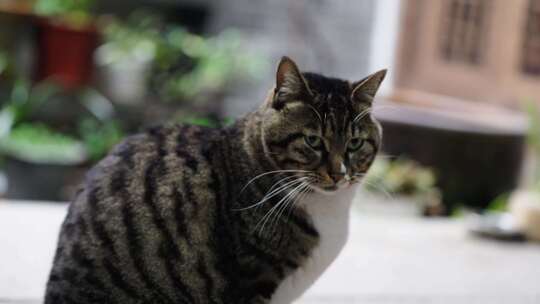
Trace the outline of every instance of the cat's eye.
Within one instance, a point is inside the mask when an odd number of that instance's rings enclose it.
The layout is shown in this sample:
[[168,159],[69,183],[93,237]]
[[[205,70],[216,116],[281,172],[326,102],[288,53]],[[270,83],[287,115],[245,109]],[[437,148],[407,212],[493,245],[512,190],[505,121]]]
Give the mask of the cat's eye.
[[307,145],[311,147],[316,149],[321,147],[322,143],[322,139],[318,136],[312,135],[306,135],[304,138]]
[[350,151],[356,151],[360,149],[364,144],[364,140],[360,138],[356,137],[358,138],[354,138],[350,139],[348,144],[347,149]]

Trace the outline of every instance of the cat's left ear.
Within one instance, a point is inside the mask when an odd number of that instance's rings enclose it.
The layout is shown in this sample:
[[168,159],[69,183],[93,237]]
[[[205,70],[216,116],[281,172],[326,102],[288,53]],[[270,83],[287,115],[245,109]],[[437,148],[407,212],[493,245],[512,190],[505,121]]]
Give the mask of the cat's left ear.
[[274,93],[274,108],[281,108],[287,101],[300,98],[306,94],[311,95],[311,91],[307,84],[307,83],[294,61],[288,57],[284,56],[279,63],[276,75],[276,85]]
[[380,86],[386,75],[387,71],[388,70],[384,69],[372,74],[357,82],[353,83],[352,87],[353,87],[351,98],[353,100],[367,102],[371,103],[377,92]]

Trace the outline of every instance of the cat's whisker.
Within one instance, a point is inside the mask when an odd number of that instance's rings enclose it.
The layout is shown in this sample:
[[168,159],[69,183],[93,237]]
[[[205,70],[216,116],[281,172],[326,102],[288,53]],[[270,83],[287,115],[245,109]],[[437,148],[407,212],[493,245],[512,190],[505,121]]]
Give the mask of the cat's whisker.
[[288,193],[274,206],[264,215],[256,226],[255,229],[256,230],[260,223],[261,224],[262,222],[262,225],[259,231],[259,235],[262,236],[266,223],[273,213],[283,202],[284,201],[291,195],[292,191],[291,191]]
[[290,205],[296,201],[296,200],[306,186],[307,185],[309,185],[309,181],[303,181],[303,182],[299,187],[295,189],[294,194],[290,197],[288,199],[283,205],[277,212],[273,226],[277,226],[279,219],[287,208]]
[[372,112],[372,108],[368,108],[366,109],[361,112],[353,119],[353,123],[355,123],[364,117]]
[[[372,182],[364,179],[363,181],[361,182],[367,186],[369,186],[385,195],[388,199],[393,200],[394,198],[394,197],[390,192],[392,191],[390,191],[384,187],[384,185],[377,183]],[[366,175],[364,174],[363,174],[362,177]]]
[[298,176],[292,175],[294,176],[289,176],[279,180],[272,185],[265,195],[265,197],[267,196],[269,192],[273,191],[276,187],[280,187],[279,184],[281,184],[286,181],[290,181],[289,180],[298,178]]
[[287,218],[289,218],[291,213],[294,208],[294,206],[304,195],[309,187],[310,181],[305,181],[301,186],[296,192],[295,196],[291,199],[289,201],[283,208],[279,211],[274,224],[276,227],[280,217],[284,214],[287,209],[288,208],[289,208],[289,212]]
[[286,220],[287,221],[289,220],[292,213],[295,207],[295,206],[298,202],[302,202],[305,198],[310,192],[311,188],[309,183],[307,183],[305,187],[301,190],[301,192],[298,196],[296,200],[292,203],[289,209]]
[[297,177],[293,176],[292,178],[296,178],[295,180],[289,181],[284,184],[273,190],[271,189],[277,184],[284,181],[285,180],[291,179],[291,177],[286,177],[276,182],[274,185],[264,197],[259,201],[249,206],[241,208],[236,208],[232,210],[237,211],[247,210],[258,206],[259,206],[273,197],[277,195],[282,191],[288,188],[288,187],[300,182],[307,177]]
[[244,193],[242,192],[252,183],[256,180],[263,177],[271,174],[290,173],[310,173],[310,171],[304,170],[273,170],[275,171],[271,171],[260,174],[254,177],[249,181],[246,184],[241,190],[240,193]]
[[[266,200],[276,195],[283,190],[288,187],[291,186],[290,179],[295,179],[295,181],[301,181],[309,179],[313,177],[315,175],[312,173],[308,174],[305,176],[300,177],[296,176],[292,176],[286,177],[280,180],[273,184],[273,186],[269,189],[267,194],[262,198],[262,200]],[[280,185],[277,189],[273,189],[276,188],[277,184],[285,182],[286,180],[287,180],[286,186],[285,184]],[[278,191],[276,190],[281,189]]]
[[260,230],[258,235],[262,236],[264,229],[265,226],[272,214],[276,211],[279,206],[285,202],[292,195],[294,195],[296,189],[303,185],[301,184],[297,186],[288,193],[274,206],[266,213],[256,226],[255,229],[260,225],[258,224],[262,222],[262,225]]

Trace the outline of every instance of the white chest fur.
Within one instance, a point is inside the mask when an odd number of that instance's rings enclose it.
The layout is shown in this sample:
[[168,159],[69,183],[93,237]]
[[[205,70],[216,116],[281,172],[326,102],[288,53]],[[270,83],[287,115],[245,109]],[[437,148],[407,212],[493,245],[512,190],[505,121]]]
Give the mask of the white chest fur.
[[320,235],[320,241],[319,246],[315,248],[308,261],[291,274],[279,285],[270,302],[272,304],[289,304],[301,296],[322,274],[336,258],[345,244],[348,236],[349,216],[350,206],[356,192],[356,187],[353,186],[349,188],[340,190],[335,195],[327,195],[318,193],[314,193],[307,197],[301,202],[305,207],[307,211],[312,218],[314,225]]

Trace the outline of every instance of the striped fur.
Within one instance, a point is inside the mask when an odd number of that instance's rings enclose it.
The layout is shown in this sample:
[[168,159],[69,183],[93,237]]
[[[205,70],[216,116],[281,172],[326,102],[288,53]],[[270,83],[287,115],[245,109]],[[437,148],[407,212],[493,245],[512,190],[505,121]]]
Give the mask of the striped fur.
[[[195,126],[161,126],[126,139],[88,173],[83,187],[71,205],[61,230],[56,254],[46,290],[45,304],[76,303],[206,303],[212,304],[233,303],[268,303],[281,281],[304,264],[321,241],[307,208],[291,206],[284,217],[271,218],[271,228],[258,233],[261,219],[290,193],[290,188],[285,187],[256,208],[250,206],[259,201],[284,178],[294,179],[295,173],[268,174],[275,170],[311,166],[312,173],[334,167],[328,163],[335,150],[326,151],[326,158],[309,154],[304,147],[298,148],[298,122],[287,121],[291,115],[306,116],[304,112],[294,113],[295,101],[276,107],[277,90],[260,109],[224,129],[211,129]],[[378,148],[379,137],[372,119],[362,119],[363,124],[352,125],[360,110],[355,104],[340,108],[320,99],[315,110],[325,115],[328,130],[322,126],[323,121],[305,121],[333,137],[365,133],[373,143],[349,168],[365,172]],[[315,87],[315,81],[331,83],[339,81],[305,73],[306,85],[312,84],[312,94],[324,86]],[[309,192],[318,189],[324,179],[323,175],[310,181]],[[346,92],[350,95],[355,87],[339,80]],[[349,96],[336,94],[345,103],[350,103]]]

